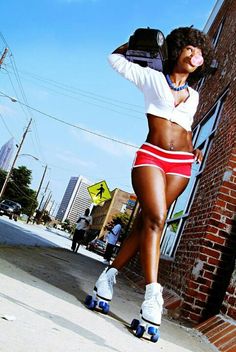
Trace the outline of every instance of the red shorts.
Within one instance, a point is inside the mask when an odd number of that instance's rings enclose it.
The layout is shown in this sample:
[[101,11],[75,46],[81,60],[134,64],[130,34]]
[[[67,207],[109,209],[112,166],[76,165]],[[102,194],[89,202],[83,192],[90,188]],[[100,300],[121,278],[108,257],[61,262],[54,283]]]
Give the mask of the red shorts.
[[166,174],[178,175],[183,177],[190,178],[191,174],[191,167],[194,160],[194,153],[175,151],[168,151],[147,142],[145,142],[136,153],[136,155],[133,164],[133,168],[139,167],[146,166],[156,167],[160,169]]

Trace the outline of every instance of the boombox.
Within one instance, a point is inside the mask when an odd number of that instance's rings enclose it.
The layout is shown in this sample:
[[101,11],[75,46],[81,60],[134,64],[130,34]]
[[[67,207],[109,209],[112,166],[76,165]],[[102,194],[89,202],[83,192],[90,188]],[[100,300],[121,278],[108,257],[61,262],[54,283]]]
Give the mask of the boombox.
[[130,61],[137,63],[144,67],[148,66],[154,69],[159,71],[163,71],[164,66],[168,58],[167,46],[164,34],[160,30],[147,28],[138,28],[134,33],[129,39],[128,45],[128,49],[126,53],[126,58]]

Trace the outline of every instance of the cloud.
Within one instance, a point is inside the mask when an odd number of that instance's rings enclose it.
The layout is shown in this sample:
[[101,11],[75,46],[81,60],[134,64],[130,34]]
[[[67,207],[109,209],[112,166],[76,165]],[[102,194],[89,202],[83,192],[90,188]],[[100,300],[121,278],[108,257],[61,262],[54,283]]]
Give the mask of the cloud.
[[75,167],[88,167],[90,168],[95,166],[95,163],[91,161],[85,160],[84,160],[80,158],[79,157],[69,150],[65,150],[61,151],[57,151],[55,154],[55,157],[60,160],[64,162],[62,163],[72,164],[74,168]]
[[0,113],[3,114],[11,115],[15,116],[17,113],[17,111],[6,105],[1,105],[0,103]]
[[[133,157],[136,150],[134,147],[129,146],[112,141],[95,135],[81,131],[78,131],[74,129],[71,129],[71,133],[80,143],[81,141],[81,136],[83,136],[84,141],[88,142],[90,146],[92,145],[96,147],[96,150],[101,150],[116,157]],[[99,134],[103,134],[104,135],[105,134],[99,131],[93,131]],[[109,138],[113,138],[116,139],[118,138],[109,136]],[[130,144],[134,144],[131,141]]]

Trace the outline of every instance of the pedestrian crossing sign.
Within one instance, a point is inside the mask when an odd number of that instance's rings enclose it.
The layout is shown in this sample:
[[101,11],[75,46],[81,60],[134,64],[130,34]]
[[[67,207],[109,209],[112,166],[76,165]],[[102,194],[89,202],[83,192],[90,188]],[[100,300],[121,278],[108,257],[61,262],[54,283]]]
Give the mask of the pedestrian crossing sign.
[[105,180],[101,181],[88,187],[87,189],[89,193],[93,203],[96,205],[97,205],[112,198],[111,197],[110,191]]

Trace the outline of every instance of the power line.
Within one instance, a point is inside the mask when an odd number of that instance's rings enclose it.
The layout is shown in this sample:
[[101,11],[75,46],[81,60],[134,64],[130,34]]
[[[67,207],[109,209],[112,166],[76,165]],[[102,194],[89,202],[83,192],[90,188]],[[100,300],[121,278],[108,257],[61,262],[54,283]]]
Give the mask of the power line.
[[8,127],[6,123],[2,114],[0,112],[0,116],[4,125],[8,132],[11,136],[12,137],[16,140],[14,136]]
[[19,70],[22,74],[30,76],[34,79],[40,81],[47,82],[52,85],[57,87],[58,88],[66,90],[73,93],[85,95],[91,97],[92,97],[97,100],[101,100],[106,102],[108,101],[109,105],[113,100],[113,102],[129,106],[132,106],[136,108],[140,108],[141,110],[140,111],[134,110],[135,111],[139,113],[142,113],[142,107],[136,104],[133,104],[116,99],[111,98],[100,95],[93,92],[88,91],[59,82],[48,78],[45,78],[39,75],[25,71],[26,70]]
[[[22,83],[20,78],[19,71],[16,64],[13,53],[8,44],[2,33],[0,31],[0,37],[10,52],[10,55],[8,55],[13,72],[19,89],[24,102],[27,108],[28,102]],[[35,138],[35,140],[33,140],[33,136],[31,136],[33,144],[36,151],[37,142],[38,144],[38,150],[40,151],[39,135],[36,136],[36,132],[37,131],[33,130]],[[29,108],[28,107],[26,112],[24,108],[22,103],[21,108],[26,118],[27,122],[29,121],[29,118],[32,119],[31,112]],[[12,80],[8,71],[5,69],[8,75],[10,82],[18,100],[18,96]],[[41,154],[40,152],[41,156],[43,156],[42,152]]]
[[[71,123],[64,120],[56,117],[52,115],[42,112],[42,111],[32,107],[20,101],[17,101],[18,103],[23,105],[32,110],[41,114],[42,115],[61,123],[72,127],[83,131],[90,134],[95,135],[98,137],[108,140],[124,145],[137,149],[138,147],[138,146],[125,142],[119,140],[114,138],[109,137],[104,135],[90,130]],[[10,99],[12,98],[6,94],[5,93],[0,91],[0,94],[9,98]]]
[[[126,112],[124,113],[111,108],[110,106],[113,106],[119,109],[127,110],[129,112],[142,115],[143,116],[143,112],[124,106],[109,101],[110,98],[100,98],[100,96],[97,97],[89,96],[94,94],[92,93],[81,93],[75,90],[77,90],[81,91],[77,88],[67,88],[67,86],[62,86],[55,84],[50,84],[57,88],[62,89],[73,94],[76,94],[76,96],[70,94],[64,93],[42,84],[39,84],[39,86],[48,90],[56,94],[58,94],[81,102],[101,108],[110,111],[137,119],[142,120],[144,120],[144,117],[140,117],[131,114]],[[86,98],[91,100],[92,98],[92,102],[81,99],[78,95]],[[109,104],[109,106],[103,105],[97,104],[99,103],[93,102],[94,101],[97,101],[104,104]],[[37,79],[40,81],[46,81],[47,83],[47,80]],[[129,104],[127,103],[121,103],[127,105]]]

